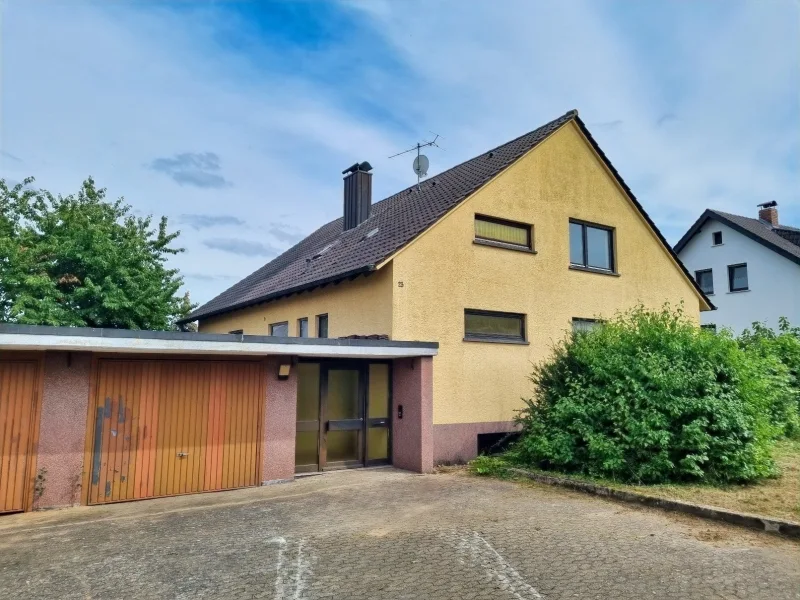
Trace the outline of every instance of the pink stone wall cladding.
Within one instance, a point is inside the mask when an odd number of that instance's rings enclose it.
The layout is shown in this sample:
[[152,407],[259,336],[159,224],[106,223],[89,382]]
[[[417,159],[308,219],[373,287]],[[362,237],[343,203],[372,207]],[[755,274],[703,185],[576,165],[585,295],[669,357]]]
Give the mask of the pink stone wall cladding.
[[501,422],[464,423],[433,425],[433,437],[434,459],[435,464],[442,464],[463,463],[476,457],[478,450],[477,438],[478,434],[511,432],[517,428],[512,421]]
[[34,508],[57,507],[79,504],[91,372],[91,353],[46,352],[43,393],[36,473],[44,473],[44,491],[34,504]]
[[297,367],[293,364],[288,380],[278,380],[278,366],[287,361],[290,357],[271,357],[267,361],[266,401],[264,415],[263,444],[263,472],[262,481],[265,483],[293,479],[295,466],[295,444],[297,385]]
[[[424,473],[431,472],[433,468],[433,442],[432,438],[433,398],[433,365],[431,357],[395,360],[393,370],[393,399],[394,411],[392,425],[392,461],[395,467]],[[398,418],[398,409],[403,406],[403,419]]]

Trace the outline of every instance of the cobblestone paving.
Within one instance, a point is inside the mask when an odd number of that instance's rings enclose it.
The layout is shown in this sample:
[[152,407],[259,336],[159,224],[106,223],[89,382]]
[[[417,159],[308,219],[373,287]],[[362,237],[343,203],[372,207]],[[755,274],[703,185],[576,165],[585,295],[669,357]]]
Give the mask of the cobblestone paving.
[[0,598],[165,598],[530,599],[756,598],[800,599],[800,545],[774,537],[647,509],[635,508],[552,488],[481,479],[455,474],[419,476],[388,469],[326,474],[285,485],[223,493],[0,517]]

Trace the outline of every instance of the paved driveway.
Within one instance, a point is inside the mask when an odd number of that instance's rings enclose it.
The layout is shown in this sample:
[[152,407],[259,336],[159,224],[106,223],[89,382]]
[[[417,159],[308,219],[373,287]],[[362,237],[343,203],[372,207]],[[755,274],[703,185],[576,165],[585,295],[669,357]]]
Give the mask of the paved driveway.
[[387,468],[326,474],[280,486],[91,508],[81,508],[0,518],[0,598],[261,598],[430,599],[697,598],[800,598],[800,546],[766,535],[614,503],[552,488],[473,478],[462,474],[414,475]]

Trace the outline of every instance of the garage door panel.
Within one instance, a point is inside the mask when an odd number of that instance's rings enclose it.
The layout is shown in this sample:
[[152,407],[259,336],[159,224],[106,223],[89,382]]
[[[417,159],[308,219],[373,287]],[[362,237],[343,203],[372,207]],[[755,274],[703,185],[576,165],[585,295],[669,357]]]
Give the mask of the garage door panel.
[[33,416],[35,407],[37,365],[36,361],[1,361],[0,369],[0,512],[20,511],[24,510],[29,486],[28,471],[32,457]]
[[97,385],[97,423],[94,431],[92,487],[89,497],[91,503],[98,503],[250,486],[259,484],[260,423],[263,406],[263,364],[253,362],[104,360],[99,363]]

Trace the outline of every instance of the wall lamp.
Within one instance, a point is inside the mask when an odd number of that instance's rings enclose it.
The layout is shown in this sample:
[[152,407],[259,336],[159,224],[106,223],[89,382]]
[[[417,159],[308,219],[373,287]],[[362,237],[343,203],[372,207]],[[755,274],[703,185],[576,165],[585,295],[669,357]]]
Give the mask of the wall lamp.
[[291,370],[291,363],[281,363],[278,368],[278,380],[286,380],[289,378]]

